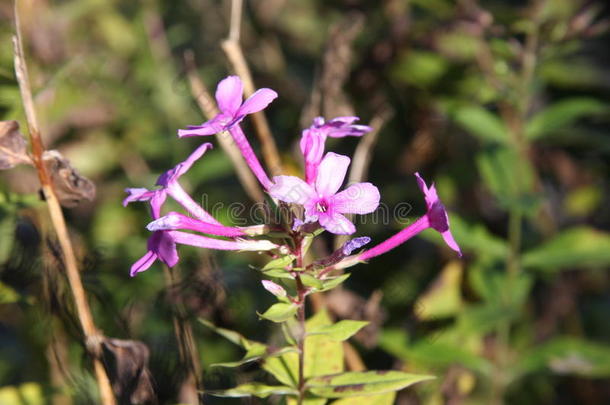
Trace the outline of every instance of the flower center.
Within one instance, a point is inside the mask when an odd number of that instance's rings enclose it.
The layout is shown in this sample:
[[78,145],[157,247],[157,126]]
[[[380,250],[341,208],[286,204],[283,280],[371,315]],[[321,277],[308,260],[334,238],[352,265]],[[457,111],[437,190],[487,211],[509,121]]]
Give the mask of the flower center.
[[439,202],[435,202],[429,211],[428,210],[428,215],[430,222],[431,227],[441,233],[447,231],[449,227],[448,219],[446,211],[443,205]]
[[323,213],[327,212],[328,208],[328,204],[327,203],[325,200],[321,200],[316,203],[316,210],[319,212]]

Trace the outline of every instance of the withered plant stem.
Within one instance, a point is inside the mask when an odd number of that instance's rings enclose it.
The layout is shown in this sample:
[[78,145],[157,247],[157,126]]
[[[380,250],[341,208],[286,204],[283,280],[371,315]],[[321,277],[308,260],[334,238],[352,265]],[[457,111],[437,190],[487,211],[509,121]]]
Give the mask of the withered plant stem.
[[[231,17],[229,35],[221,44],[223,50],[237,75],[240,77],[244,85],[244,93],[247,98],[255,92],[255,88],[251,73],[244,56],[240,43],[240,31],[243,2],[242,0],[232,0],[231,5]],[[251,115],[255,129],[261,145],[263,157],[268,170],[274,175],[278,175],[282,173],[282,168],[280,156],[264,113],[261,111]]]
[[95,373],[100,393],[100,400],[103,405],[112,405],[116,404],[108,376],[97,354],[101,340],[101,336],[94,323],[90,309],[82,283],[77,263],[67,227],[60,204],[54,191],[50,176],[43,162],[42,156],[45,151],[35,111],[26,63],[24,58],[17,4],[16,2],[14,11],[16,34],[13,38],[14,52],[14,66],[28,125],[32,159],[36,168],[44,197],[47,203],[50,218],[62,251],[69,285],[74,301],[78,318],[85,338],[85,345],[88,351],[92,355]]
[[[264,202],[264,195],[257,180],[247,165],[239,149],[227,131],[216,134],[216,138],[224,152],[228,155],[235,169],[240,182],[251,199],[257,202]],[[203,82],[198,75],[192,50],[184,53],[184,57],[191,94],[197,103],[204,116],[209,120],[218,114],[218,109],[214,100]]]

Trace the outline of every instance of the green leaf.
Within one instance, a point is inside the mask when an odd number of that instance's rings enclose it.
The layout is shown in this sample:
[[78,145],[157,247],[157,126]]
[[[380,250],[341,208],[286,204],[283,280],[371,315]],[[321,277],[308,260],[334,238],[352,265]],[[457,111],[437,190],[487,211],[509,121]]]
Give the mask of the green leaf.
[[241,360],[234,362],[230,362],[218,363],[212,364],[212,367],[238,367],[244,364],[251,362],[256,361],[262,358],[266,354],[267,350],[267,346],[263,344],[259,343],[255,343],[249,348],[244,356]]
[[262,345],[262,343],[252,341],[246,338],[242,335],[237,332],[228,329],[222,328],[216,326],[212,323],[200,317],[199,320],[202,324],[211,329],[233,343],[247,350],[254,346],[258,345]]
[[[501,260],[506,258],[508,251],[507,243],[502,239],[494,235],[482,224],[473,224],[467,222],[455,213],[450,213],[450,217],[451,231],[463,250],[475,252],[478,256]],[[444,244],[444,242],[437,232],[422,233],[422,236]]]
[[21,297],[20,294],[8,285],[0,281],[0,304],[9,304],[14,303],[19,301]]
[[269,308],[263,314],[259,314],[260,317],[277,323],[284,322],[292,317],[296,314],[298,307],[294,304],[290,303],[286,303],[280,302],[273,305]]
[[357,395],[365,395],[378,394],[400,390],[413,384],[424,381],[433,379],[436,377],[423,375],[418,375],[397,371],[385,371],[351,372],[315,377],[308,380],[306,384],[307,390],[313,394],[319,396],[326,398],[340,398],[349,397]]
[[610,263],[610,235],[595,229],[587,227],[576,227],[562,232],[546,243],[525,253],[523,257],[523,265],[532,268],[544,271],[551,273],[570,268],[583,269],[591,269],[607,267]]
[[280,383],[293,387],[297,387],[298,381],[298,353],[286,353],[280,356],[268,358],[264,360],[263,369],[274,376]]
[[231,362],[217,363],[210,365],[213,367],[226,367],[230,368],[239,367],[243,365],[251,362],[258,361],[262,360],[266,358],[278,357],[283,355],[287,353],[291,353],[298,352],[297,348],[293,347],[287,347],[271,352],[266,345],[259,344],[255,344],[249,349],[241,360],[235,362]]
[[298,395],[298,391],[293,388],[285,386],[270,386],[260,383],[253,382],[240,385],[234,388],[222,391],[206,391],[211,395],[223,397],[244,397],[255,396],[261,398],[265,398],[271,395]]
[[597,343],[577,338],[569,337],[560,337],[552,340],[523,354],[519,361],[519,370],[521,375],[540,371],[547,369],[559,374],[577,375],[578,376],[594,378],[606,378],[610,377],[610,345]]
[[418,87],[427,87],[432,85],[440,79],[446,72],[449,66],[445,58],[434,53],[430,52],[414,51],[412,50],[407,53],[404,53],[399,57],[398,62],[392,70],[392,74],[397,80],[408,83]]
[[492,192],[504,208],[509,209],[519,208],[522,212],[530,213],[535,212],[537,201],[532,191],[534,182],[534,170],[528,162],[523,161],[513,149],[506,147],[489,147],[477,156],[477,164],[481,175],[486,187]]
[[426,320],[434,319],[451,316],[457,313],[460,309],[462,305],[462,301],[460,289],[462,274],[462,264],[458,261],[451,261],[442,271],[442,272],[424,294],[419,297],[415,304],[416,311],[416,315],[419,319]]
[[287,270],[278,268],[279,269],[273,269],[264,271],[263,274],[268,277],[273,278],[294,279],[295,277],[288,271]]
[[508,139],[508,132],[505,126],[498,116],[479,106],[470,105],[468,106],[462,106],[450,109],[450,113],[455,121],[461,126],[473,135],[484,141],[488,141],[497,142],[503,144],[507,143]]
[[475,304],[468,307],[461,311],[458,318],[458,328],[465,334],[483,334],[493,330],[502,323],[512,321],[519,313],[517,306],[502,305],[497,303],[486,303],[484,304]]
[[324,335],[335,341],[345,341],[355,334],[361,329],[370,323],[366,321],[342,320],[334,324],[322,326],[307,332],[308,336],[315,335]]
[[273,269],[285,269],[285,267],[289,266],[294,261],[296,257],[293,255],[286,255],[279,258],[270,261],[260,270],[264,272]]
[[362,396],[343,398],[332,402],[330,405],[393,405],[396,397],[396,392],[389,392],[384,394],[376,395]]
[[334,288],[342,283],[350,277],[351,273],[347,273],[336,277],[330,277],[323,280],[322,281],[322,287],[319,291],[321,292],[330,290]]
[[[344,371],[344,357],[343,344],[325,335],[306,336],[305,345],[304,374],[306,378],[323,375],[338,373]],[[332,322],[327,312],[323,310],[317,313],[306,322],[306,331],[313,331],[327,326],[331,326]]]
[[305,273],[304,273],[300,275],[300,277],[302,282],[305,286],[313,288],[317,290],[321,290],[323,287],[323,282],[315,277]]
[[592,115],[606,112],[609,110],[609,106],[601,101],[593,98],[569,98],[553,104],[536,114],[528,123],[525,130],[526,137],[533,140],[546,136],[552,135],[554,131],[568,127],[581,118]]
[[390,329],[382,332],[379,343],[382,348],[398,358],[411,363],[425,367],[447,367],[453,365],[459,365],[484,374],[488,372],[492,369],[490,362],[476,353],[461,339],[455,339],[455,342],[445,338],[451,332],[442,330],[432,335],[428,335],[421,340],[415,343],[409,343],[405,331],[396,329]]

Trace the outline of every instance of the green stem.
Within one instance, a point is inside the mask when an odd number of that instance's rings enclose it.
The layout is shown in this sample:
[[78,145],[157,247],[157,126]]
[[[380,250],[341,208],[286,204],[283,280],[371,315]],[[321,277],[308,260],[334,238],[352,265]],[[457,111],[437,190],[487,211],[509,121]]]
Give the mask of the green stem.
[[[299,327],[297,343],[298,351],[298,390],[299,394],[298,399],[298,405],[302,405],[305,397],[305,384],[304,369],[305,347],[305,338],[306,334],[305,315],[306,288],[303,284],[300,276],[297,272],[295,279],[296,283],[298,306],[297,316],[299,324]],[[297,264],[297,267],[303,268],[302,240],[296,236],[295,241],[295,252]]]

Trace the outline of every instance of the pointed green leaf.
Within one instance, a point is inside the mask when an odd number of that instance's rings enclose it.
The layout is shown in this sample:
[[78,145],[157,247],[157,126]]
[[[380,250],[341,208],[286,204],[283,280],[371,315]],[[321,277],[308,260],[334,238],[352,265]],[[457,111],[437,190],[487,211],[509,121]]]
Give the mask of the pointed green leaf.
[[469,106],[463,106],[453,109],[450,113],[458,124],[475,136],[485,141],[493,141],[501,143],[506,143],[508,139],[508,131],[503,123],[497,115],[479,106],[471,105]]
[[297,387],[298,381],[298,353],[286,353],[281,356],[268,358],[264,360],[263,369],[274,376],[282,384],[293,387]]
[[253,382],[253,383],[242,384],[234,388],[222,391],[208,391],[209,394],[222,397],[244,397],[255,396],[261,398],[265,398],[271,395],[298,395],[298,391],[293,388],[284,386],[270,386],[260,383]]
[[332,402],[330,405],[393,405],[396,397],[396,392],[389,392],[382,394],[376,395],[362,396],[343,398]]
[[367,321],[343,320],[331,325],[327,325],[308,331],[308,335],[324,335],[335,341],[345,341],[355,334],[362,328],[370,323]]
[[457,313],[460,309],[462,305],[460,286],[462,275],[462,264],[458,261],[453,261],[448,264],[429,288],[418,299],[415,304],[416,316],[420,319],[425,320],[436,319],[451,316]]
[[578,227],[563,231],[548,242],[525,253],[523,260],[524,266],[550,272],[554,272],[565,269],[572,268],[607,268],[610,264],[610,234],[592,228],[584,227]]
[[218,327],[209,321],[199,317],[199,320],[202,324],[211,329],[233,343],[247,350],[248,350],[254,345],[262,345],[262,343],[251,341],[243,336],[237,332],[223,328]]
[[269,308],[263,314],[259,314],[260,317],[277,323],[283,322],[289,319],[295,315],[297,311],[298,307],[294,304],[290,303],[285,303],[281,302],[273,305]]
[[601,101],[594,98],[570,98],[553,104],[536,114],[528,123],[525,131],[526,137],[532,140],[540,138],[548,135],[552,135],[554,131],[565,128],[569,126],[579,119],[588,116],[603,113],[609,110],[609,106]]
[[314,288],[317,290],[319,290],[323,288],[323,282],[320,280],[308,274],[304,273],[300,275],[301,280],[304,285],[308,287]]
[[307,390],[313,394],[319,396],[326,398],[340,398],[349,397],[357,395],[367,395],[378,394],[400,390],[413,384],[424,381],[433,379],[436,377],[423,375],[417,375],[399,371],[377,370],[379,371],[351,372],[315,377],[308,380],[306,384]]
[[284,269],[278,268],[274,269],[263,271],[263,274],[268,277],[273,278],[294,279],[295,277],[288,271]]
[[[344,352],[342,343],[324,335],[305,336],[305,357],[304,374],[306,378],[315,376],[324,375],[342,372],[344,369]],[[327,312],[323,310],[317,313],[306,322],[306,331],[316,330],[327,326],[331,326],[332,322]]]
[[295,260],[295,256],[293,255],[287,255],[270,261],[260,270],[264,272],[268,270],[275,269],[285,269],[285,267],[289,266]]
[[319,290],[320,292],[327,291],[334,288],[342,283],[350,277],[351,273],[347,273],[336,277],[331,277],[327,278],[322,281],[322,288]]
[[610,377],[610,345],[592,342],[582,339],[570,337],[560,337],[551,340],[543,345],[534,348],[522,355],[518,365],[520,375],[536,372],[546,369],[553,371],[554,373],[596,378],[606,378]]

